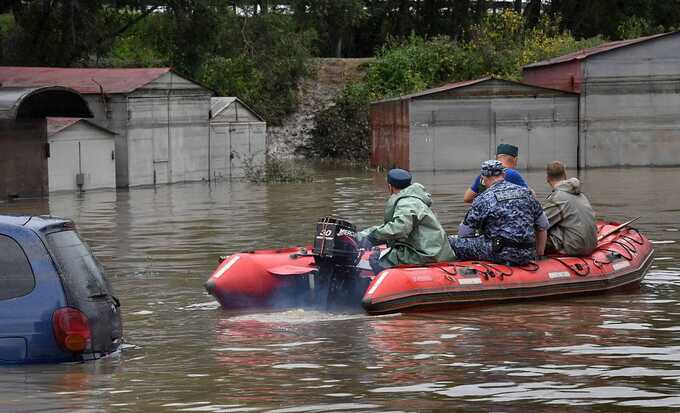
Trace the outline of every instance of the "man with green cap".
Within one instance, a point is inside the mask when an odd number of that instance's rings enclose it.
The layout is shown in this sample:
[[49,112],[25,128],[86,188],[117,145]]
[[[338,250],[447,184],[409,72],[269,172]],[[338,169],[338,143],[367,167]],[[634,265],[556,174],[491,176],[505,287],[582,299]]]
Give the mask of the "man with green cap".
[[[502,143],[497,146],[496,155],[496,160],[500,161],[506,169],[505,172],[505,180],[516,185],[527,188],[529,187],[519,172],[514,169],[517,165],[518,151],[518,147],[507,143]],[[482,184],[481,175],[478,175],[470,188],[467,189],[464,195],[464,202],[471,203],[477,195],[483,192],[487,188]]]
[[420,183],[411,183],[412,177],[408,171],[401,169],[391,169],[387,176],[387,189],[391,195],[385,204],[384,224],[365,229],[358,234],[359,241],[362,248],[370,248],[374,245],[386,244],[389,249],[381,258],[379,251],[375,251],[369,260],[371,267],[376,274],[386,268],[404,264],[416,265],[455,260],[455,255],[448,241],[446,233],[436,216],[430,208],[432,201],[431,196]]

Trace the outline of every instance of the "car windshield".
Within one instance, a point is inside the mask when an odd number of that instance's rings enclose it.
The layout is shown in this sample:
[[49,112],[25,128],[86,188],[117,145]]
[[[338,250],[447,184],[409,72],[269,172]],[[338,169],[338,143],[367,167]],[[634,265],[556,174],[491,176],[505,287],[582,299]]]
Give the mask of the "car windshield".
[[103,271],[101,266],[89,249],[83,242],[75,231],[68,230],[59,232],[51,233],[46,236],[50,250],[54,254],[63,276],[68,289],[73,294],[75,299],[92,298],[99,296],[108,294],[109,290],[108,285],[103,275]]

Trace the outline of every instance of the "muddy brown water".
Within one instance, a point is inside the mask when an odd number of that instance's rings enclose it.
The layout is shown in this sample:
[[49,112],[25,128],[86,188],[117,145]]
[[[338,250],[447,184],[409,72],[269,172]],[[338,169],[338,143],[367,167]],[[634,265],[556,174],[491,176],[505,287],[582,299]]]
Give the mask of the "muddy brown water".
[[[581,173],[585,188],[601,218],[622,220],[642,215],[636,226],[655,243],[656,259],[640,289],[626,293],[529,302],[416,315],[400,314],[373,318],[360,313],[332,313],[310,310],[227,312],[219,308],[202,287],[222,254],[244,250],[310,243],[316,219],[328,213],[340,214],[362,227],[380,221],[385,194],[383,176],[371,172],[318,170],[319,179],[307,184],[255,185],[239,182],[182,184],[153,188],[52,195],[47,201],[31,200],[0,204],[0,213],[45,213],[72,218],[105,267],[123,307],[126,346],[122,352],[94,363],[0,368],[0,412],[182,411],[187,412],[411,412],[422,411],[539,412],[678,411],[680,404],[680,249],[677,243],[680,233],[680,169],[594,169]],[[461,196],[474,176],[470,173],[415,174],[434,196],[435,208],[446,228],[453,229],[467,211]],[[541,197],[548,193],[541,172],[524,174]]]

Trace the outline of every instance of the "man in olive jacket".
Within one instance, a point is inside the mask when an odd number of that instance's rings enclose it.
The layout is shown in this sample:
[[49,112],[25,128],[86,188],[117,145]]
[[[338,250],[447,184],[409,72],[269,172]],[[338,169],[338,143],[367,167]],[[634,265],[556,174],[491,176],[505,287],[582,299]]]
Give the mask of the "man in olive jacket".
[[565,167],[561,162],[556,161],[548,164],[546,169],[547,175],[546,180],[553,190],[542,205],[549,221],[547,253],[559,253],[565,255],[575,256],[590,255],[597,245],[597,231],[595,214],[589,201],[580,189],[580,181],[576,178],[567,179]]
[[455,255],[448,242],[446,233],[436,216],[430,208],[432,201],[430,194],[426,192],[424,187],[418,183],[411,183],[411,173],[402,169],[391,169],[387,175],[388,189],[391,195],[386,204],[383,224],[365,229],[358,234],[361,247],[367,247],[386,243],[390,250],[380,258],[377,252],[371,255],[370,263],[373,270],[376,274],[386,268],[404,264],[419,265],[430,263],[455,260]]

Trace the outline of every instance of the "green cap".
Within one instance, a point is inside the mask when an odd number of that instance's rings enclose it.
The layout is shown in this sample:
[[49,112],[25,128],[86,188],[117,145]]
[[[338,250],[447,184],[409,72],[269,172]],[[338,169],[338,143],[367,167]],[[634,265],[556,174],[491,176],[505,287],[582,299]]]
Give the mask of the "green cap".
[[510,144],[504,143],[502,143],[497,146],[497,148],[496,155],[505,154],[515,157],[519,156],[518,155],[518,147]]

